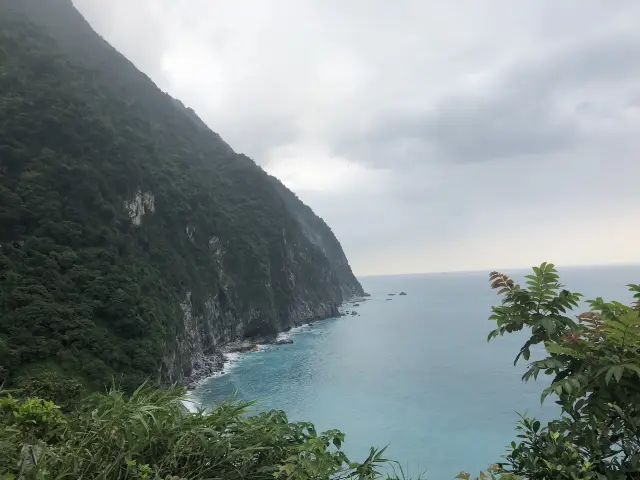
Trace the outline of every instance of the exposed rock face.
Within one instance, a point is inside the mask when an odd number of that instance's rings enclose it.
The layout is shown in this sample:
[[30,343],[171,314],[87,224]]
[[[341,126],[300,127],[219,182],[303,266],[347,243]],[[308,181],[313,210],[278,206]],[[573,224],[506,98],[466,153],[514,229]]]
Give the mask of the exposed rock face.
[[138,190],[132,200],[128,202],[125,202],[125,206],[134,225],[139,226],[141,223],[143,215],[148,212],[155,212],[155,196],[150,192],[143,192]]
[[[60,309],[60,323],[75,317],[78,341],[58,366],[99,386],[102,379],[84,358],[94,361],[103,377],[125,372],[132,384],[151,375],[161,382],[179,382],[214,371],[221,364],[221,346],[238,339],[273,335],[309,321],[340,315],[337,308],[345,299],[365,295],[331,229],[276,178],[270,177],[248,157],[236,153],[191,110],[162,91],[93,31],[69,0],[7,0],[0,3],[0,45],[3,56],[3,86],[0,101],[8,100],[23,122],[12,133],[12,146],[21,156],[12,164],[10,192],[20,209],[5,215],[7,232],[16,232],[19,237],[0,234],[0,242],[23,242],[45,260],[51,251],[63,252],[57,261],[42,260],[42,269],[66,287],[57,290],[28,271],[17,255],[7,260],[15,274],[35,285],[32,290],[49,309]],[[54,331],[48,322],[39,337],[45,345],[34,358],[21,357],[16,370],[40,361],[58,362],[56,353],[67,340],[62,327]],[[49,212],[27,204],[25,181],[35,177],[51,179],[40,191],[56,199],[55,221],[45,221]],[[16,323],[20,312],[0,308],[0,335],[4,334],[1,318]],[[23,175],[24,159],[29,159],[29,175]],[[16,335],[14,348],[27,348]],[[15,212],[29,212],[27,222]]]
[[[275,334],[303,324],[327,318],[340,316],[338,306],[353,295],[352,285],[345,286],[338,281],[327,260],[322,261],[314,279],[299,275],[300,281],[295,281],[298,264],[296,258],[304,259],[293,240],[286,249],[289,261],[282,266],[282,273],[290,289],[285,310],[278,316],[267,315],[250,306],[250,299],[243,298],[233,285],[223,284],[224,293],[209,297],[205,300],[203,309],[197,314],[192,301],[191,292],[187,292],[184,300],[180,305],[183,317],[183,331],[173,349],[168,343],[168,350],[163,359],[160,377],[173,381],[193,380],[220,370],[219,352],[241,352],[253,350],[256,344],[267,343],[284,344],[291,340],[275,340]],[[269,283],[262,286],[273,303],[272,308],[277,308],[277,300]],[[246,337],[247,341],[236,342],[228,348],[221,348],[229,343]],[[223,262],[220,262],[220,275],[224,278]],[[221,247],[215,247],[217,256],[222,256]]]
[[284,200],[287,207],[302,227],[303,235],[320,249],[328,260],[335,278],[340,286],[342,297],[346,299],[356,296],[362,297],[367,295],[353,275],[351,268],[339,242],[328,225],[306,205],[298,199],[294,193],[289,190],[274,177],[270,177],[277,190]]

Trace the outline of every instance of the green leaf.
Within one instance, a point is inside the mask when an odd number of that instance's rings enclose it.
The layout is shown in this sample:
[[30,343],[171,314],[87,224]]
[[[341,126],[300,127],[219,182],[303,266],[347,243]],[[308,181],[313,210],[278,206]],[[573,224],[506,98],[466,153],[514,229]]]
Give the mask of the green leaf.
[[545,342],[545,348],[549,353],[562,355],[577,356],[576,352],[572,349],[568,347],[562,346],[555,343]]
[[553,384],[552,385],[552,389],[555,394],[556,392],[556,395],[561,396],[562,394],[563,389],[563,385],[560,383],[555,383]]
[[623,366],[619,365],[612,368],[612,369],[614,372],[614,376],[616,379],[617,383],[619,383],[623,375],[624,370]]
[[552,319],[548,317],[544,317],[541,321],[541,324],[545,329],[549,335],[553,335],[556,331],[556,327],[555,323]]
[[582,385],[578,378],[572,377],[574,378],[569,378],[567,381],[574,387],[576,391],[580,389],[582,386]]
[[632,364],[631,364],[628,363],[623,365],[624,368],[631,370],[640,375],[640,365]]
[[551,386],[544,389],[541,395],[540,404],[544,403],[545,399],[553,392],[553,390]]
[[611,367],[607,370],[607,371],[605,375],[605,382],[608,386],[612,377],[614,377],[616,380],[618,384],[623,374],[623,367],[620,365],[616,365]]

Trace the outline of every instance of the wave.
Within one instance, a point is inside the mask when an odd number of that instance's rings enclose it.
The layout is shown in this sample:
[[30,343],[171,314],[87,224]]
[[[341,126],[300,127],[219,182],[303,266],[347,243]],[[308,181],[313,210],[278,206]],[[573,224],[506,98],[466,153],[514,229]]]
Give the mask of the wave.
[[224,356],[225,361],[222,370],[215,376],[220,376],[228,373],[236,367],[238,362],[243,356],[243,354],[238,352],[234,352],[232,353],[225,353]]
[[198,412],[201,404],[197,399],[193,391],[187,391],[182,402],[182,404],[189,412],[194,413]]

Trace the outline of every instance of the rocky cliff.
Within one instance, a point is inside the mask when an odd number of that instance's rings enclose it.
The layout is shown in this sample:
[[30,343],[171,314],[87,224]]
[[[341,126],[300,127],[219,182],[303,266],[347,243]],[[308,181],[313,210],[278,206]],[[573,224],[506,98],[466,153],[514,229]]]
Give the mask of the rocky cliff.
[[117,373],[125,385],[133,387],[149,376],[160,381],[179,381],[190,375],[202,358],[232,339],[276,333],[307,321],[333,316],[342,300],[363,293],[334,234],[326,224],[284,186],[244,155],[238,155],[191,111],[159,89],[91,29],[69,0],[5,0],[0,7],[0,376],[12,383],[48,370],[72,376],[97,389]]

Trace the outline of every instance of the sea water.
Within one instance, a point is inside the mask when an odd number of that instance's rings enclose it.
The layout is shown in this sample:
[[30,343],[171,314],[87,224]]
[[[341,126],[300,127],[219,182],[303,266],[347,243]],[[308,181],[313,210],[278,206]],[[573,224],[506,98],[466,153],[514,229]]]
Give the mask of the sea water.
[[[345,452],[355,460],[364,459],[370,446],[388,446],[386,456],[398,461],[412,477],[424,472],[427,479],[452,479],[460,470],[476,472],[499,460],[515,435],[516,412],[527,413],[541,419],[551,419],[558,411],[552,401],[540,405],[540,394],[548,379],[523,384],[521,377],[526,365],[513,366],[513,360],[525,336],[516,333],[487,342],[487,334],[495,325],[486,319],[499,299],[488,287],[487,272],[472,272],[405,276],[365,277],[360,280],[371,298],[356,307],[345,307],[359,313],[317,323],[291,332],[294,344],[264,347],[262,351],[245,354],[228,367],[225,375],[205,381],[193,395],[195,401],[208,408],[234,395],[241,400],[257,400],[256,410],[283,409],[292,421],[302,420],[314,422],[319,430],[338,428],[346,434]],[[583,293],[587,299],[601,296],[608,300],[632,301],[625,284],[640,283],[640,267],[560,268],[562,282],[571,290]],[[510,272],[518,279],[528,272]],[[396,295],[404,290],[406,296]]]

